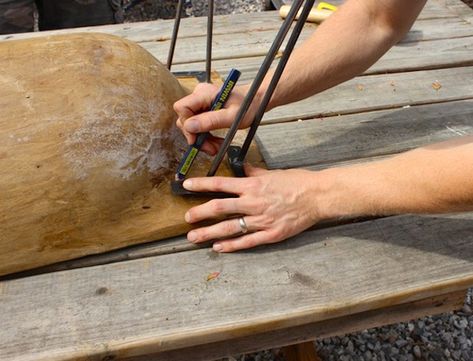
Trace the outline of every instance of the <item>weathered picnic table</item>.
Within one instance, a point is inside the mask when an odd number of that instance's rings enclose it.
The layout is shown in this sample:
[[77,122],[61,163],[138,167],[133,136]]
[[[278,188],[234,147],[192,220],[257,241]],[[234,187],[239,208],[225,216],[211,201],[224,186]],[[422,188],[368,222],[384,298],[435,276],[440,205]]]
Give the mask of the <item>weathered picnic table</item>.
[[[220,254],[190,245],[184,236],[64,263],[0,281],[0,360],[206,360],[305,341],[452,310],[462,305],[467,288],[473,286],[473,213],[435,216],[408,215],[321,224],[283,243],[232,254]],[[473,133],[473,11],[457,0],[430,0],[408,35],[363,75],[309,99],[276,109],[267,114],[258,135],[258,144],[268,168],[304,167],[318,169],[386,157],[424,144]],[[281,22],[276,12],[216,17],[213,67],[223,75],[233,66],[242,70],[245,81],[252,79]],[[112,33],[138,42],[161,60],[165,62],[172,25],[170,20],[69,30],[64,32],[93,31]],[[204,68],[206,19],[192,18],[183,21],[173,70],[200,70]],[[0,37],[4,39],[39,36],[32,33]],[[308,24],[301,37],[306,39],[316,27]]]

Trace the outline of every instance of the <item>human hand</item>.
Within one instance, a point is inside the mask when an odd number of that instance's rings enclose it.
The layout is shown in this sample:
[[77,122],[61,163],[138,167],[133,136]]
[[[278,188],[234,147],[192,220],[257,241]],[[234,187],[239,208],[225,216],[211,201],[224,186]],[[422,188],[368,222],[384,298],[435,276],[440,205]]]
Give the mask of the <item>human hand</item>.
[[[236,116],[242,102],[248,90],[247,86],[235,87],[224,108],[216,111],[209,111],[211,104],[218,93],[220,89],[216,86],[211,84],[203,83],[196,87],[193,93],[181,99],[174,104],[174,109],[178,115],[177,126],[181,129],[189,144],[193,144],[198,133],[208,132],[213,130],[220,129],[229,128],[233,122]],[[210,135],[202,146],[202,150],[211,155],[216,154],[222,142],[222,138]],[[240,128],[248,127],[253,119],[255,112],[255,104],[259,102],[256,97],[241,124]]]
[[186,213],[185,218],[188,223],[195,223],[204,220],[234,215],[241,215],[248,228],[248,233],[243,234],[238,218],[226,219],[213,225],[192,230],[187,235],[190,242],[199,243],[211,240],[218,240],[213,245],[213,249],[218,252],[229,252],[253,247],[259,245],[279,242],[303,231],[319,221],[315,198],[318,187],[316,173],[304,170],[284,170],[268,171],[263,169],[247,166],[245,170],[248,177],[242,178],[218,177],[209,177],[188,179],[183,183],[186,189],[194,191],[210,191],[232,193],[237,194],[240,198],[213,199],[204,204],[192,208]]

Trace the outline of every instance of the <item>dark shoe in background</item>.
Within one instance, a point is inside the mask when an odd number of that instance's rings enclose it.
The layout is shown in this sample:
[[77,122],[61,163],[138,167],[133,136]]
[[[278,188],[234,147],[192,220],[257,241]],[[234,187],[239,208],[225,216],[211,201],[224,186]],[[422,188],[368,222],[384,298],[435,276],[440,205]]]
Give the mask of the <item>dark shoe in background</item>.
[[0,34],[5,34],[27,32],[33,31],[34,27],[34,17],[35,5],[34,0],[0,0]]

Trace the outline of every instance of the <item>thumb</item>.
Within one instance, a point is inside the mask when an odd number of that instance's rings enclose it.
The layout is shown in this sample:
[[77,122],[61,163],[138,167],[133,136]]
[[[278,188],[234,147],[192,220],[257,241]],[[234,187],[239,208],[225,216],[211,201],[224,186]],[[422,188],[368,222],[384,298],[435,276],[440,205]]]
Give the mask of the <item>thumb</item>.
[[245,174],[250,177],[254,177],[261,176],[268,172],[268,170],[261,168],[250,165],[252,164],[246,163],[244,165]]
[[232,120],[230,113],[227,109],[221,109],[223,110],[205,112],[198,115],[190,118],[185,121],[183,126],[185,131],[192,133],[199,133],[206,132],[218,129],[228,128],[231,124]]

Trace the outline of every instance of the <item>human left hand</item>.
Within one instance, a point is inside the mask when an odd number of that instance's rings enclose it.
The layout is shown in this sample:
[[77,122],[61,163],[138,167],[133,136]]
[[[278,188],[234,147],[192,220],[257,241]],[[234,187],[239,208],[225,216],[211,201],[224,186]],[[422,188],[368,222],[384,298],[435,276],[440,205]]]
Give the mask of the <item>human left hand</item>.
[[281,241],[299,233],[316,223],[319,219],[315,198],[317,191],[317,180],[315,172],[303,170],[280,170],[270,171],[250,166],[246,166],[245,170],[248,177],[242,178],[220,177],[209,177],[188,179],[183,183],[186,189],[194,191],[206,191],[223,192],[237,194],[239,198],[213,199],[203,204],[192,208],[186,213],[185,218],[188,223],[194,223],[205,220],[237,215],[243,217],[249,232],[244,234],[238,218],[225,219],[213,225],[192,230],[187,235],[189,242],[198,243],[213,240],[217,240],[213,245],[213,249],[218,252],[229,252]]

